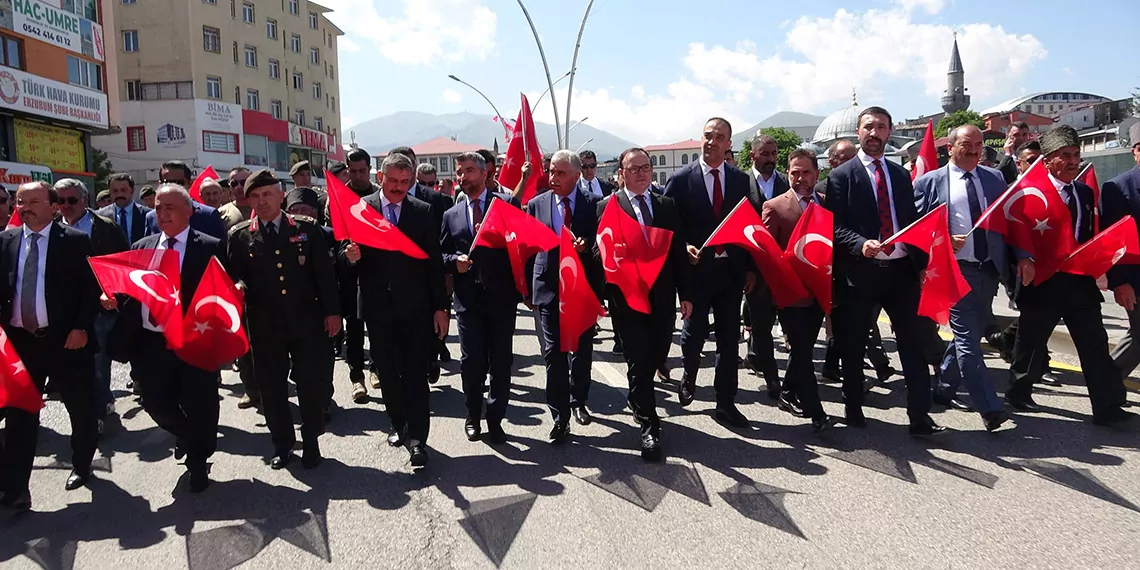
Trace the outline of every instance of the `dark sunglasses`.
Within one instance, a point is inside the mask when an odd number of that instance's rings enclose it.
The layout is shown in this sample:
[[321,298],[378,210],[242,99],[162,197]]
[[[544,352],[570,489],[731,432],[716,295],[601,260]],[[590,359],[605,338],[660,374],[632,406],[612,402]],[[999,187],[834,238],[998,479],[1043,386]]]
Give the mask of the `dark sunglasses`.
[[69,205],[75,205],[81,203],[81,200],[77,197],[69,197],[60,199],[61,203]]
[[584,169],[595,169],[597,166],[596,162],[592,164],[583,164],[582,167]]
[[231,181],[229,184],[230,188],[237,187],[242,187],[244,186],[246,181],[244,180],[234,180],[236,181]]

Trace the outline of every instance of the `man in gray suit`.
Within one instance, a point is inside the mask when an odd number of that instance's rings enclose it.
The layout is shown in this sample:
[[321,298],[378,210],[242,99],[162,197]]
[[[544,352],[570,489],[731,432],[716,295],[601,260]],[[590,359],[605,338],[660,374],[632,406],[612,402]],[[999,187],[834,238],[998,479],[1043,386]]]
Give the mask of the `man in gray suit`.
[[999,198],[1006,188],[1001,172],[978,165],[983,152],[983,135],[976,126],[964,125],[951,131],[948,138],[950,161],[946,166],[925,174],[915,181],[916,206],[920,217],[945,203],[948,207],[949,233],[959,267],[971,290],[950,311],[950,324],[954,337],[946,352],[952,366],[956,364],[960,375],[944,371],[934,393],[935,401],[966,410],[956,399],[959,382],[964,383],[974,407],[981,415],[986,429],[992,432],[1009,419],[985,366],[979,339],[993,320],[992,305],[1000,281],[1007,270],[1007,248],[1000,234],[986,230],[970,231],[985,208]]

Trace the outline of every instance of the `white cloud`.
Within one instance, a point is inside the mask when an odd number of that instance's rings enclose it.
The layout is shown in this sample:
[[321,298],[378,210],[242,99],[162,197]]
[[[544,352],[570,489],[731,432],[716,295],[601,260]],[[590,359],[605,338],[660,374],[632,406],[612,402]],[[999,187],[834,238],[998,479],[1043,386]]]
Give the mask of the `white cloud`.
[[462,102],[462,95],[458,92],[452,89],[444,89],[442,92],[442,96],[444,100],[450,103],[457,104]]
[[[591,124],[643,144],[669,142],[695,137],[708,116],[721,115],[729,119],[746,117],[752,122],[736,121],[740,130],[761,119],[760,101],[768,112],[781,109],[827,113],[849,101],[854,87],[862,104],[880,102],[889,106],[892,100],[915,96],[906,83],[915,82],[933,110],[944,89],[954,27],[917,22],[913,16],[920,10],[932,15],[944,8],[945,0],[897,0],[893,6],[856,13],[841,9],[829,18],[799,18],[785,27],[784,47],[779,53],[761,54],[754,43],[745,41],[730,47],[692,42],[683,60],[682,74],[661,92],[653,93],[636,86],[625,99],[605,89],[575,92],[574,112],[589,115]],[[1018,78],[1033,64],[1046,56],[1044,45],[1034,36],[1009,33],[999,26],[977,23],[957,27],[958,40],[969,92],[977,99],[996,99],[1016,91]],[[547,110],[537,109],[541,120],[552,120],[548,105]]]
[[383,12],[379,11],[376,0],[323,0],[322,3],[334,11],[328,17],[347,33],[340,43],[349,51],[355,51],[363,43],[370,42],[385,57],[394,62],[410,65],[431,65],[439,61],[485,60],[494,49],[497,15],[480,0],[385,0]]

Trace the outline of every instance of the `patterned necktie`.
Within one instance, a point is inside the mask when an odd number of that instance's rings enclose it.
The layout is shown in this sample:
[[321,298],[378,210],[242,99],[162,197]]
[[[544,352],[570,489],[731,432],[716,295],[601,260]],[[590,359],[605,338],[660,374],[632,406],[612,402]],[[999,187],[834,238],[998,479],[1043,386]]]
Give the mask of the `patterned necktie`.
[[562,204],[563,226],[568,229],[572,229],[572,213],[569,198],[563,197],[561,200]]
[[[966,189],[971,219],[971,226],[975,225],[982,212],[982,208],[978,197],[976,185],[973,180],[973,174],[967,171],[964,175],[966,183]],[[988,240],[987,231],[984,229],[980,231],[972,232],[973,244],[973,255],[977,262],[982,263],[988,261]]]
[[[718,169],[711,169],[710,172],[713,177],[713,198],[712,203],[714,216],[720,220],[723,203],[723,191],[720,179],[720,173]],[[724,253],[724,246],[717,246],[714,254],[719,255]]]
[[1079,244],[1085,241],[1081,239],[1081,228],[1078,222],[1078,206],[1076,194],[1074,186],[1070,184],[1064,186],[1063,190],[1068,199],[1067,205],[1072,221],[1074,230],[1074,236]]
[[389,203],[387,207],[388,213],[387,217],[389,222],[394,225],[398,224],[397,206],[393,203]]
[[36,308],[37,304],[37,287],[39,276],[39,262],[40,252],[38,246],[38,241],[42,236],[38,233],[32,233],[27,236],[28,248],[23,269],[23,279],[20,287],[21,299],[20,308],[23,327],[30,332],[36,332],[40,327]]
[[[895,229],[891,212],[891,205],[886,176],[880,159],[876,159],[872,162],[875,167],[874,180],[877,196],[877,204],[880,222],[880,232],[879,239],[884,240],[895,234]],[[889,255],[894,252],[894,245],[890,244],[881,248],[884,254]]]

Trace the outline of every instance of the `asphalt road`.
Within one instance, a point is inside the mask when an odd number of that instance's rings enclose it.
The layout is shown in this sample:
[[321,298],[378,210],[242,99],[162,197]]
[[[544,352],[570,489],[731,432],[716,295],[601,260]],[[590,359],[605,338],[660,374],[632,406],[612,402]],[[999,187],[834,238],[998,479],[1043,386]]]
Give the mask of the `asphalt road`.
[[[876,389],[868,401],[868,429],[839,427],[815,437],[806,423],[776,410],[756,377],[742,370],[739,402],[752,427],[735,432],[714,422],[711,356],[700,376],[696,403],[684,410],[677,406],[676,379],[659,390],[666,464],[644,464],[637,453],[637,429],[625,407],[624,364],[613,353],[608,327],[597,344],[590,404],[597,420],[591,426],[575,426],[572,442],[558,448],[545,441],[552,424],[544,403],[544,373],[531,317],[520,313],[506,446],[466,442],[462,427],[464,411],[456,361],[433,390],[432,463],[413,474],[405,450],[389,448],[383,440],[389,425],[380,403],[351,404],[345,365],[337,362],[337,410],[322,443],[327,462],[308,472],[296,462],[284,471],[270,471],[265,460],[272,447],[261,415],[236,408],[240,386],[235,373],[225,373],[219,450],[212,460],[213,487],[201,495],[190,495],[172,454],[172,441],[123,390],[127,370],[115,367],[119,417],[101,442],[95,481],[86,489],[65,493],[68,422],[59,402],[48,404],[32,485],[35,513],[0,519],[0,565],[13,568],[283,568],[366,567],[377,568],[648,568],[669,567],[752,568],[1140,568],[1140,427],[1102,428],[1089,424],[1089,405],[1079,375],[1064,373],[1065,387],[1037,392],[1047,413],[1019,415],[999,433],[985,433],[976,414],[942,411],[935,418],[955,431],[931,443],[907,437],[902,378]],[[829,413],[842,415],[838,386],[821,389]],[[994,375],[1005,377],[1005,364],[991,358]],[[671,358],[679,366],[679,346]]]

